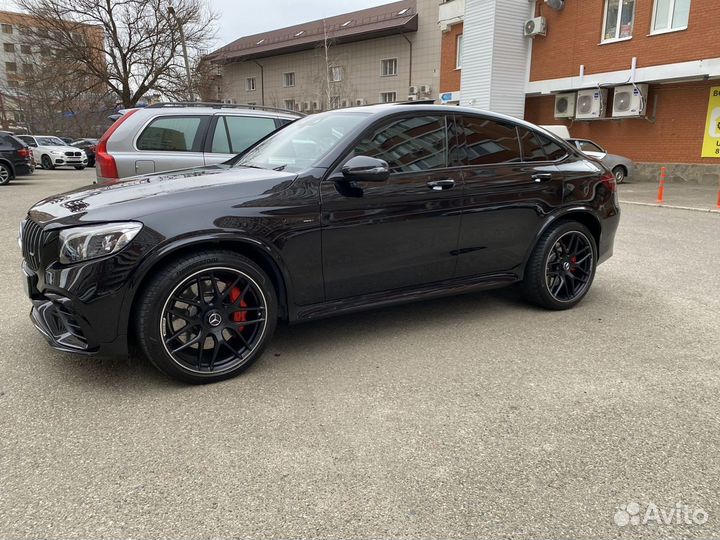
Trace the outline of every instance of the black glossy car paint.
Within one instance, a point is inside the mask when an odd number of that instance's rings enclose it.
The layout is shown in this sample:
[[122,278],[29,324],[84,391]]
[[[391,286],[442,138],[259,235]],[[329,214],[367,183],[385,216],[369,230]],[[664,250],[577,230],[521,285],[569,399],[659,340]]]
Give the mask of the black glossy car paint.
[[[463,145],[453,130],[457,114],[480,115],[473,111],[450,107],[395,105],[373,108],[357,129],[313,167],[300,173],[220,166],[134,178],[114,184],[98,184],[46,199],[31,208],[28,218],[43,228],[38,264],[23,262],[35,310],[50,302],[66,304],[88,342],[83,352],[63,346],[50,337],[51,345],[72,352],[126,354],[134,305],[148,277],[178,254],[208,246],[235,249],[256,261],[269,274],[278,292],[281,316],[291,323],[391,303],[505,285],[522,280],[525,264],[537,239],[549,225],[561,218],[577,219],[588,225],[596,238],[601,261],[610,256],[619,216],[613,185],[608,184],[607,171],[553,137],[568,153],[561,161],[468,166],[456,150]],[[386,182],[356,182],[352,185],[340,180],[340,168],[361,136],[379,123],[400,115],[435,114],[447,118],[450,136],[447,168],[416,173],[394,173]],[[58,263],[58,234],[62,228],[115,221],[139,221],[145,226],[139,234],[120,254],[68,266]],[[482,117],[509,122],[509,118],[483,113]],[[520,122],[527,129],[539,129]]]

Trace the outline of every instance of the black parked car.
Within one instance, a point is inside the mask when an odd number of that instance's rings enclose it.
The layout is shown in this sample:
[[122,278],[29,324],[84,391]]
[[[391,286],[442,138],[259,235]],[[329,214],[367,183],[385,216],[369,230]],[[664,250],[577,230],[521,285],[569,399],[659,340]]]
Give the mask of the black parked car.
[[32,152],[28,145],[9,132],[0,132],[0,185],[6,185],[17,176],[28,175],[34,173],[34,166],[32,156]]
[[86,138],[84,139],[78,139],[72,142],[70,145],[84,150],[87,156],[88,160],[88,167],[95,167],[95,158],[96,148],[98,143],[98,139],[90,139]]
[[399,302],[521,283],[529,300],[550,309],[566,309],[578,303],[589,290],[598,264],[611,256],[619,215],[614,175],[547,131],[513,118],[469,109],[420,104],[375,106],[327,112],[299,120],[223,165],[132,178],[115,184],[99,184],[46,199],[32,208],[22,228],[23,267],[35,325],[56,349],[87,354],[127,352],[128,341],[135,339],[150,360],[167,374],[189,382],[210,382],[233,376],[258,358],[272,337],[278,319],[292,323]]

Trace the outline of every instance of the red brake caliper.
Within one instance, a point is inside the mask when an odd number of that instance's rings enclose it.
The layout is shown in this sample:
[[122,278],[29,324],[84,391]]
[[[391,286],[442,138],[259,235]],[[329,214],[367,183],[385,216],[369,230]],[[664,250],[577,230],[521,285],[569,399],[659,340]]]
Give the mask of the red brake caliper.
[[[247,311],[239,311],[232,314],[232,320],[236,323],[242,323],[247,321]],[[229,297],[231,302],[235,303],[241,295],[241,291],[237,286],[231,289]],[[246,303],[243,298],[240,302],[240,307],[247,307],[247,303]],[[241,332],[244,330],[245,326],[239,324],[238,330]]]
[[577,258],[576,256],[572,256],[570,260],[570,261],[572,264],[573,265],[570,271],[573,273],[575,272],[575,266],[577,262]]

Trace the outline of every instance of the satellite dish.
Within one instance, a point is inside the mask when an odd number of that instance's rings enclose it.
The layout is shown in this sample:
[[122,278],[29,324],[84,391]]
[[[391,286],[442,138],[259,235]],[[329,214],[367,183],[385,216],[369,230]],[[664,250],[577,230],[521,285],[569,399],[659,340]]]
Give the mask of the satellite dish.
[[545,4],[552,9],[559,11],[563,9],[564,7],[564,0],[545,0]]

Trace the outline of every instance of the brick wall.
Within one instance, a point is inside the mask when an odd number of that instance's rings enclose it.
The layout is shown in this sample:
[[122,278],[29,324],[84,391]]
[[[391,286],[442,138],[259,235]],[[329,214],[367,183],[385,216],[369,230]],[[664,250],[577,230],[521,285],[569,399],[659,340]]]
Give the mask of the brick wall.
[[554,118],[554,96],[529,97],[526,102],[526,120],[538,124],[566,124],[573,137],[592,139],[611,152],[627,156],[638,162],[667,163],[699,163],[720,166],[720,159],[700,158],[707,113],[710,87],[720,85],[720,81],[704,81],[678,84],[652,85],[649,92],[648,114],[653,115],[653,105],[657,95],[657,107],[655,124],[641,119],[590,121],[576,121],[572,122]]
[[456,69],[457,41],[457,37],[463,33],[463,24],[459,23],[450,27],[449,31],[443,33],[441,45],[440,84],[440,93],[459,91],[461,86],[461,70]]
[[715,38],[718,34],[720,15],[718,0],[692,0],[687,30],[650,36],[654,0],[637,0],[632,39],[624,41],[600,45],[604,12],[605,0],[570,0],[565,3],[565,8],[559,12],[539,6],[538,14],[542,13],[548,20],[547,36],[534,38],[532,56],[531,81],[559,78],[578,75],[581,63],[587,74],[626,69],[630,68],[632,56],[638,58],[638,67],[644,67],[720,56],[720,49]]

